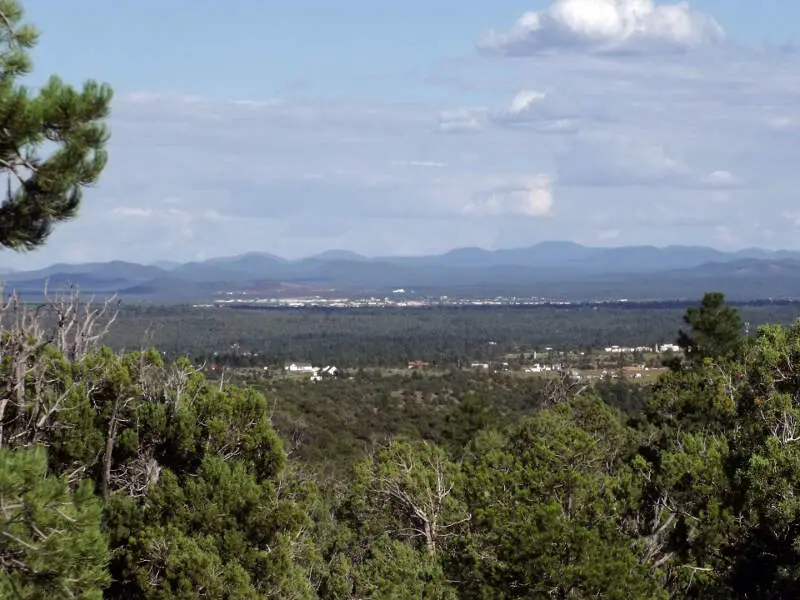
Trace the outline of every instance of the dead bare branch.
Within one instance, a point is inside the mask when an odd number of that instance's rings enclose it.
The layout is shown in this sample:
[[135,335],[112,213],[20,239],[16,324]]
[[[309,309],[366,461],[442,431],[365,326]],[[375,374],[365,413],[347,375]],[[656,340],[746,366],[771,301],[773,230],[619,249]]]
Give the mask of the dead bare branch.
[[119,302],[112,311],[116,297],[111,297],[98,307],[92,300],[81,302],[77,287],[72,286],[67,294],[51,295],[45,285],[43,304],[24,303],[14,290],[7,297],[0,283],[0,355],[5,383],[0,389],[0,447],[13,440],[19,443],[31,443],[42,441],[43,433],[57,422],[57,416],[74,387],[57,373],[58,359],[46,350],[49,346],[59,350],[62,356],[71,361],[78,361],[97,348],[101,340],[117,318]]

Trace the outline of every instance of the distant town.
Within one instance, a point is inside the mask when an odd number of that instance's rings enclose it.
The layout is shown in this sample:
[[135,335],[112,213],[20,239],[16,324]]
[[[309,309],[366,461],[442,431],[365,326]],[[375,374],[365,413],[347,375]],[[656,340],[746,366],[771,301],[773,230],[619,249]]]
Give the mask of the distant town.
[[[217,292],[213,301],[191,304],[193,308],[231,307],[254,308],[327,308],[332,309],[466,307],[533,307],[558,306],[569,307],[592,306],[597,307],[608,306],[638,308],[682,308],[696,304],[696,299],[631,299],[623,297],[613,297],[590,300],[570,300],[563,298],[531,296],[497,295],[489,297],[481,297],[450,295],[429,296],[401,288],[397,288],[386,294],[377,293],[370,295],[351,297],[331,291],[326,295],[318,294],[298,296],[263,296],[251,291],[226,290]],[[763,298],[746,300],[732,300],[727,303],[733,306],[800,305],[800,299],[778,298]]]
[[[508,306],[572,305],[577,303],[563,299],[538,297],[497,296],[489,298],[468,298],[444,295],[435,297],[428,297],[400,288],[392,291],[390,295],[349,298],[350,297],[328,297],[320,295],[297,297],[259,297],[244,291],[228,291],[220,293],[221,297],[211,303],[195,304],[196,309],[217,306],[238,306],[301,308],[410,308],[435,307],[484,306],[490,307]],[[592,302],[592,304],[619,303],[628,303],[626,298]]]

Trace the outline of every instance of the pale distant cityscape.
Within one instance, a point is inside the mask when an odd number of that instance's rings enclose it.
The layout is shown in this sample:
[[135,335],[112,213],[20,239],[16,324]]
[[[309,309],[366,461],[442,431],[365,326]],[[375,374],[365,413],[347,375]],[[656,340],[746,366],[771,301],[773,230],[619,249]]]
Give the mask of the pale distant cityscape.
[[[469,298],[445,295],[434,297],[426,297],[401,289],[396,289],[389,295],[351,298],[347,297],[328,297],[320,295],[282,298],[274,297],[260,297],[245,291],[228,291],[220,293],[221,297],[210,303],[194,304],[194,308],[206,308],[215,306],[250,305],[262,307],[305,308],[407,308],[476,306],[477,307],[562,305],[583,304],[562,299],[538,297],[498,296],[488,298]],[[626,303],[629,301],[623,298],[591,302],[591,304]]]

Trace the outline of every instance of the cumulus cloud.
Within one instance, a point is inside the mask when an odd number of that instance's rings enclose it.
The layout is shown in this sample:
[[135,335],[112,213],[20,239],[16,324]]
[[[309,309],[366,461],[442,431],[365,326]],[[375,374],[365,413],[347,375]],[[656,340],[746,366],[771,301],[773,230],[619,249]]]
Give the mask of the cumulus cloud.
[[[433,93],[409,102],[408,81],[401,81],[374,100],[223,100],[180,94],[119,94],[115,99],[111,120],[110,162],[99,184],[87,190],[79,219],[60,227],[42,251],[22,256],[4,254],[3,267],[26,268],[88,255],[146,261],[168,258],[176,260],[260,250],[291,256],[309,255],[334,247],[372,254],[437,252],[464,245],[501,246],[522,245],[553,238],[620,244],[722,243],[718,227],[724,227],[745,245],[796,245],[796,190],[800,184],[796,163],[800,57],[748,51],[725,45],[717,52],[691,55],[676,53],[621,57],[603,52],[612,46],[593,41],[588,52],[551,54],[546,60],[517,61],[475,60],[447,64],[449,78]],[[637,47],[628,40],[615,48]]]
[[638,52],[684,49],[716,44],[724,39],[723,29],[712,17],[692,9],[687,2],[657,4],[651,0],[556,0],[546,10],[524,13],[509,30],[501,32],[490,30],[479,43],[481,50],[502,55],[517,56],[533,55],[551,49],[579,49],[601,53]]
[[534,90],[520,90],[514,97],[511,102],[508,112],[512,115],[517,115],[529,112],[534,105],[546,98],[546,93]]
[[551,212],[553,205],[552,181],[547,175],[539,175],[527,181],[498,187],[485,191],[464,207],[464,213],[473,216],[512,216],[539,217],[547,215]]
[[509,126],[524,126],[532,128],[541,133],[568,133],[577,131],[579,126],[579,119],[575,114],[571,114],[561,109],[551,95],[546,92],[530,89],[524,89],[517,92],[511,100],[509,106],[505,109],[493,112],[490,120],[495,124]]

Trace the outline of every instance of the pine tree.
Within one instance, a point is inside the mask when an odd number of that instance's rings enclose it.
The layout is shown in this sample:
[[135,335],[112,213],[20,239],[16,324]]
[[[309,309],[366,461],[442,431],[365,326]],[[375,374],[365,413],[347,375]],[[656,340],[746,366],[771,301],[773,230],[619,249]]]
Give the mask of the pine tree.
[[109,87],[90,80],[78,91],[54,76],[35,94],[19,82],[20,78],[30,73],[32,66],[28,52],[38,41],[38,32],[31,25],[22,23],[24,12],[17,0],[0,0],[0,170],[7,178],[7,194],[0,207],[0,245],[18,251],[30,250],[43,246],[55,225],[76,216],[82,197],[83,188],[95,183],[105,167],[107,156],[105,148],[109,135],[104,123],[109,113],[112,92]]
[[684,317],[684,322],[691,328],[690,332],[679,330],[678,344],[686,354],[690,361],[695,363],[700,362],[705,358],[716,358],[729,357],[739,346],[742,340],[743,324],[739,311],[725,304],[725,296],[720,292],[710,292],[705,294],[699,307],[689,307]]
[[39,600],[60,598],[101,599],[103,587],[109,583],[107,564],[109,559],[107,538],[101,529],[102,503],[93,495],[93,485],[85,480],[72,491],[65,479],[48,473],[46,451],[43,446],[12,450],[0,448],[0,598]]

